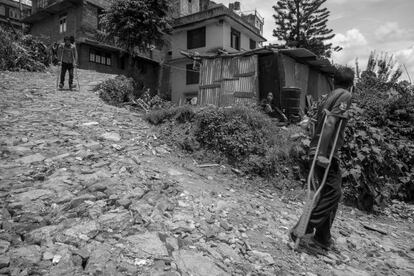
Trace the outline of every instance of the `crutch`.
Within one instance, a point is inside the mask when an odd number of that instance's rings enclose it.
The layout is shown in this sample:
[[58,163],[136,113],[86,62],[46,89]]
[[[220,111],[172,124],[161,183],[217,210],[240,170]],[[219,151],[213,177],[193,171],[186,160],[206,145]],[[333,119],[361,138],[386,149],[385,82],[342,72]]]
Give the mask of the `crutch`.
[[78,74],[77,66],[74,66],[74,69],[77,82],[77,90],[80,91],[80,86]]
[[342,127],[343,121],[343,117],[338,116],[340,119],[335,136],[334,142],[330,153],[328,166],[325,169],[324,175],[322,181],[319,186],[319,188],[315,191],[316,187],[313,183],[313,178],[315,166],[323,135],[323,131],[328,117],[329,116],[337,116],[332,114],[327,110],[325,110],[326,115],[325,116],[323,125],[318,142],[316,150],[308,177],[307,182],[307,199],[304,208],[303,213],[299,220],[298,224],[293,231],[296,238],[294,249],[296,250],[299,246],[300,240],[306,235],[306,231],[308,226],[311,214],[313,209],[326,182],[328,174],[332,161],[335,150],[340,132]]
[[[59,82],[62,71],[62,67],[63,55],[63,49],[61,49],[62,53],[61,54],[60,63],[59,68],[60,66],[60,70],[57,71],[59,72],[57,76],[56,87],[56,92],[59,91]],[[58,50],[59,52],[59,49]]]

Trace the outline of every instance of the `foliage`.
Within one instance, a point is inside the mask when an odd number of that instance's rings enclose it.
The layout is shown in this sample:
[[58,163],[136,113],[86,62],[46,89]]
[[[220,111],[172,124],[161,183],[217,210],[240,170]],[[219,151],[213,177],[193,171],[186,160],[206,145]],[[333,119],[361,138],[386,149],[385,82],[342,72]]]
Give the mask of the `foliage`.
[[137,49],[141,50],[146,50],[152,45],[162,45],[164,35],[168,33],[170,29],[168,13],[169,7],[169,1],[163,0],[122,0],[118,1],[113,1],[109,9],[105,11],[102,20],[105,30],[109,37],[115,38],[119,45],[125,48],[132,54],[136,53]]
[[49,58],[46,46],[29,35],[23,35],[19,33],[13,34],[0,26],[0,70],[5,70],[16,71],[20,70],[35,71],[44,71],[48,65],[49,67]]
[[290,161],[289,155],[290,147],[295,143],[290,139],[291,131],[279,128],[268,116],[251,107],[242,107],[222,108],[210,107],[194,111],[190,106],[179,108],[163,109],[150,112],[146,117],[149,122],[156,125],[171,121],[183,124],[184,129],[180,135],[174,135],[174,129],[178,130],[181,126],[174,125],[164,129],[169,140],[174,139],[185,150],[192,152],[196,155],[201,151],[204,158],[214,156],[222,161],[224,160],[244,172],[265,177],[272,177],[289,172],[287,165]]
[[116,106],[120,106],[123,102],[128,102],[130,98],[134,98],[135,90],[135,84],[133,78],[128,78],[122,75],[121,75],[111,79],[106,80],[98,85],[93,90],[99,92],[99,97],[104,101],[109,104]]
[[383,206],[388,203],[390,199],[414,200],[414,190],[412,190],[414,183],[414,143],[409,140],[396,137],[394,132],[390,130],[373,127],[365,118],[364,110],[354,106],[350,111],[351,118],[348,123],[345,138],[346,142],[341,151],[341,158],[344,170],[345,186],[345,199],[349,202],[357,205],[363,209],[371,209],[374,205]]
[[341,47],[333,47],[329,41],[335,36],[332,32],[332,29],[327,28],[327,23],[330,12],[326,8],[322,8],[322,6],[327,0],[278,0],[276,4],[273,8],[275,12],[274,17],[276,24],[276,29],[273,30],[273,36],[277,37],[279,40],[283,40],[289,46],[294,46],[308,49],[315,53],[318,57],[330,57],[332,52],[341,50]]

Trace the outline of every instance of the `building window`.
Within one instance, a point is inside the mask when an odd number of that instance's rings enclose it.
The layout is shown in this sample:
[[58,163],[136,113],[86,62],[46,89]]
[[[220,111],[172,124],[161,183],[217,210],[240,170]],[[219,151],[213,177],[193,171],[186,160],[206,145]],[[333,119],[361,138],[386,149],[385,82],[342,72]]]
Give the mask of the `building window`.
[[205,47],[206,45],[206,28],[204,27],[196,29],[192,30],[191,30],[187,32],[187,49],[191,49]]
[[107,52],[98,51],[93,49],[90,49],[89,56],[89,61],[93,63],[101,64],[103,65],[110,66],[112,65],[111,58],[111,54]]
[[240,50],[240,32],[232,28],[231,31],[231,47],[237,50]]
[[198,84],[199,82],[199,72],[195,71],[193,68],[193,64],[191,63],[186,65],[186,84],[189,85],[194,84]]
[[0,15],[5,16],[6,15],[5,6],[0,4]]
[[45,8],[47,6],[48,0],[38,0],[37,3],[37,8]]
[[67,30],[67,16],[65,15],[63,15],[59,17],[59,32],[62,33],[66,32]]
[[250,39],[250,49],[256,49],[257,45],[255,40]]
[[9,17],[13,19],[18,19],[16,20],[20,19],[20,13],[18,9],[13,8],[9,8]]

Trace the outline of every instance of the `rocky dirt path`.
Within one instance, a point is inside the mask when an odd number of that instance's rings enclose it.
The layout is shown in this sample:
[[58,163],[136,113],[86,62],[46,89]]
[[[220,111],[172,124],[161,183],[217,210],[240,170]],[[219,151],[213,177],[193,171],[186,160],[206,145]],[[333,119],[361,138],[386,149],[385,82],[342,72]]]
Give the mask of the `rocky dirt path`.
[[[271,189],[262,188],[232,173],[228,167],[200,168],[193,160],[166,146],[138,114],[104,104],[90,89],[97,82],[112,76],[80,70],[81,92],[55,91],[55,73],[16,73],[0,72],[0,208],[0,275],[192,275],[196,276],[245,275],[414,275],[414,227],[412,221],[395,217],[374,217],[349,208],[341,207],[335,227],[336,251],[318,256],[292,251],[288,244],[287,231],[300,215],[303,202],[290,201]],[[368,230],[363,225],[381,229],[384,233]]]

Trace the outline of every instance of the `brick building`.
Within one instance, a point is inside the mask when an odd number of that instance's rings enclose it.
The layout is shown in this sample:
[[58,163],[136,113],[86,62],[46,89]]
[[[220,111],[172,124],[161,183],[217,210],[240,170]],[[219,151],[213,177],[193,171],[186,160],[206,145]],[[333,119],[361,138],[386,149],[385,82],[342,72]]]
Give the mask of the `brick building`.
[[40,38],[49,45],[55,42],[62,42],[65,36],[74,36],[78,52],[79,59],[78,63],[80,68],[94,70],[101,72],[120,74],[135,73],[134,78],[142,81],[145,86],[155,90],[157,89],[158,85],[159,61],[161,57],[159,51],[155,50],[142,53],[139,57],[135,58],[135,64],[133,70],[130,69],[131,57],[122,49],[114,45],[105,39],[105,33],[103,32],[100,20],[100,16],[105,8],[109,7],[111,1],[107,0],[32,0],[32,12],[30,16],[24,18],[24,22],[31,25],[29,33]]
[[21,19],[25,17],[30,15],[31,11],[31,6],[27,5],[28,4],[22,3],[20,6],[19,2],[11,0],[0,0],[0,25],[7,27],[10,27],[10,23],[17,31],[17,29],[21,30],[22,28],[22,24]]

